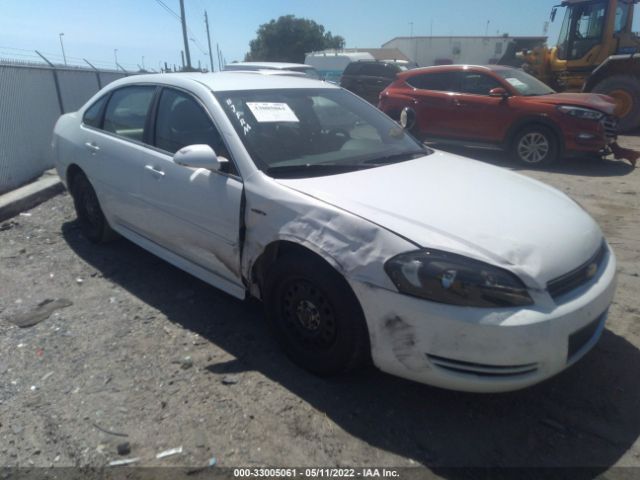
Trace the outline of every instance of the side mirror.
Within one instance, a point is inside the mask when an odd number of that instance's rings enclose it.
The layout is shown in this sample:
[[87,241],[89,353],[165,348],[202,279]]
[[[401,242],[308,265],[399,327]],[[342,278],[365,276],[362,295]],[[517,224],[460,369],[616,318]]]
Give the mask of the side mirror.
[[416,113],[412,108],[406,107],[401,111],[400,118],[399,122],[403,129],[410,131],[414,128],[417,120]]
[[502,98],[505,99],[509,97],[509,93],[503,88],[501,87],[500,87],[492,89],[489,93],[489,96],[492,97]]
[[188,167],[197,168],[203,168],[212,171],[218,171],[222,169],[224,164],[228,162],[228,160],[217,156],[214,150],[209,145],[201,144],[185,146],[174,154],[173,159],[176,164]]

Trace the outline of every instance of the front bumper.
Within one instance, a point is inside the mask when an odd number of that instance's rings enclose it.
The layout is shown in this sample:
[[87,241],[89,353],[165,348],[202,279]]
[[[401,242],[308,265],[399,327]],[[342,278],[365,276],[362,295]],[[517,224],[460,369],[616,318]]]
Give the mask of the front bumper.
[[602,153],[607,153],[607,149],[610,144],[616,141],[617,137],[617,119],[612,116],[606,116],[601,121],[597,122],[582,120],[575,120],[567,123],[563,126],[565,142],[565,147],[567,154]]
[[608,308],[614,296],[616,261],[613,253],[608,247],[606,256],[597,275],[586,284],[554,300],[545,292],[541,293],[542,299],[529,308],[488,309],[452,306],[431,302],[353,281],[350,282],[363,308],[369,329],[373,362],[382,371],[404,378],[448,389],[477,392],[495,392],[515,390],[535,384],[557,374],[584,356],[597,342],[604,328]]

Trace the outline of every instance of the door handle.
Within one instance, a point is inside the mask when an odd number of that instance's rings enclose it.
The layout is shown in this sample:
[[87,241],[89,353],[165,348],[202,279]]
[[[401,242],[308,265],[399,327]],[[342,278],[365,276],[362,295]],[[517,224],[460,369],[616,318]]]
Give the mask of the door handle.
[[156,177],[164,177],[166,173],[162,171],[162,170],[151,165],[145,165],[145,167],[144,168]]
[[85,145],[86,148],[93,154],[97,153],[100,149],[100,147],[93,142],[86,142]]

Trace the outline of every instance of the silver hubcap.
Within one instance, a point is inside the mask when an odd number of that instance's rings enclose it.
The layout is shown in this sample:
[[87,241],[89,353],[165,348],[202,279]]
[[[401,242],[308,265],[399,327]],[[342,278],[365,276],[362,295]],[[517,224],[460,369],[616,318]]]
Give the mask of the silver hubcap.
[[313,331],[317,330],[320,326],[321,322],[320,313],[316,306],[311,302],[307,300],[303,300],[297,305],[296,312],[298,320],[302,326],[309,330]]
[[524,161],[528,163],[538,163],[544,160],[548,155],[550,148],[549,141],[543,134],[535,132],[524,135],[518,145],[518,156]]

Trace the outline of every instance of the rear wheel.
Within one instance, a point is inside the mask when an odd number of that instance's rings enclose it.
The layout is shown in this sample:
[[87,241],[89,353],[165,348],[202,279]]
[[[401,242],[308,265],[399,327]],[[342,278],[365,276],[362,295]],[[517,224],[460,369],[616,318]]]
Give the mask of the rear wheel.
[[344,278],[324,261],[310,255],[290,254],[280,259],[268,272],[265,287],[265,303],[267,315],[277,338],[287,354],[295,363],[312,372],[321,375],[331,375],[354,369],[363,364],[369,356],[368,334],[363,313],[357,300]]
[[111,228],[105,218],[94,189],[84,173],[78,172],[73,177],[69,185],[80,227],[85,237],[94,243],[100,243],[109,241],[116,237],[115,233]]
[[616,103],[615,115],[619,118],[618,130],[622,132],[628,131],[640,126],[640,78],[630,75],[616,75],[605,79],[599,83],[593,88],[592,92],[608,95],[615,99]]
[[515,137],[512,146],[512,153],[514,157],[519,163],[529,166],[538,166],[553,163],[559,158],[559,143],[555,135],[549,128],[538,125],[532,125],[521,130]]

